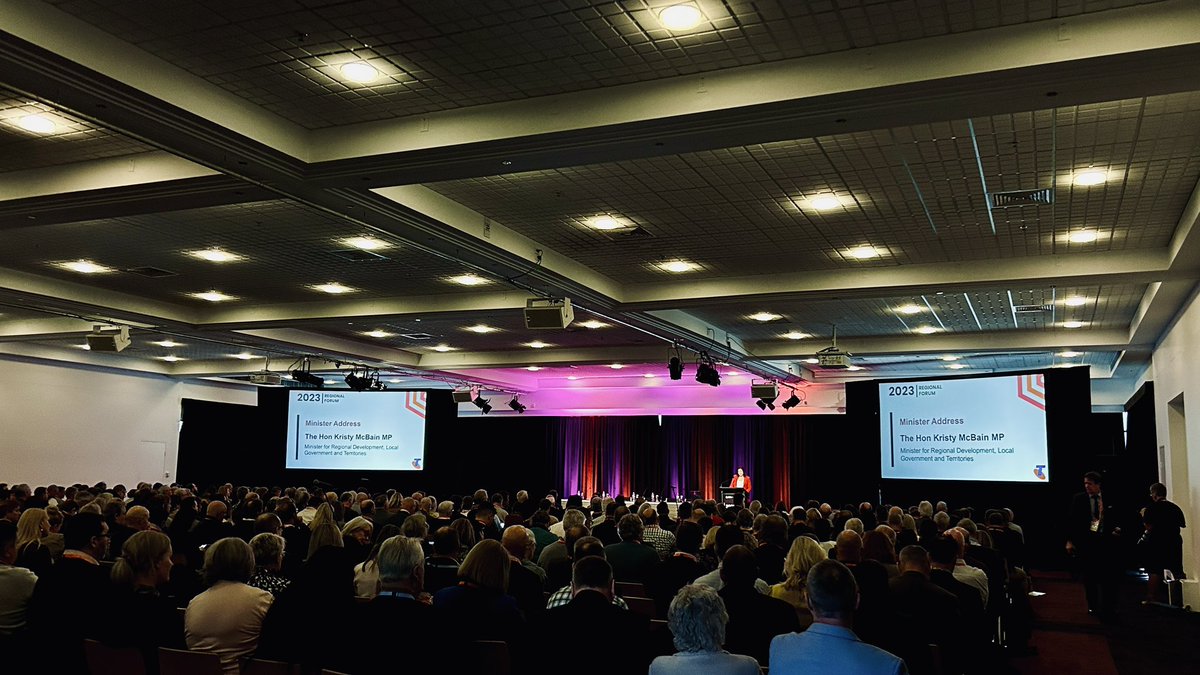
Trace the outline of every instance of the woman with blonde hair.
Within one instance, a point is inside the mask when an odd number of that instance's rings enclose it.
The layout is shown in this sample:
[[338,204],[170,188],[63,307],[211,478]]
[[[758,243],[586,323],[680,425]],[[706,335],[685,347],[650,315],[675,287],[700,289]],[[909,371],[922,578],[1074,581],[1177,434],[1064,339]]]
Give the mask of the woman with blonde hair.
[[40,508],[31,508],[23,511],[17,523],[16,558],[14,562],[15,566],[27,568],[39,576],[46,575],[53,563],[52,555],[49,549],[41,543],[41,539],[50,534],[50,525],[48,516],[45,510]]
[[509,554],[497,540],[485,539],[474,545],[460,566],[458,584],[438,591],[433,597],[433,606],[447,616],[468,616],[476,618],[470,625],[464,627],[470,634],[462,636],[468,640],[497,640],[508,641],[523,634],[525,621],[514,598],[507,594],[510,568]]
[[173,602],[161,596],[158,589],[169,582],[172,566],[172,548],[170,539],[163,533],[152,531],[142,531],[134,534],[126,540],[111,572],[113,586],[112,607],[113,615],[122,617],[121,621],[105,623],[109,628],[103,642],[114,647],[135,647],[142,653],[148,674],[158,673],[158,647],[185,649],[183,622]]
[[319,506],[312,520],[309,524],[310,535],[305,560],[309,560],[315,552],[324,547],[329,546],[340,548],[344,546],[341,527],[337,523],[334,516],[332,507],[328,503],[324,503]]
[[250,545],[235,536],[220,539],[206,549],[204,557],[204,577],[209,588],[191,600],[185,614],[185,638],[189,650],[218,654],[225,675],[239,675],[239,658],[254,653],[259,641],[263,620],[272,604],[273,597],[269,592],[246,585],[255,570],[255,560]]
[[347,522],[341,530],[341,534],[347,559],[352,565],[357,565],[365,560],[371,549],[371,544],[374,527],[372,521],[362,516],[357,516]]
[[802,626],[811,625],[813,619],[808,607],[805,586],[809,570],[819,562],[828,559],[828,555],[818,542],[807,536],[801,536],[794,539],[784,560],[785,581],[771,586],[771,596],[785,601],[792,605],[796,610]]

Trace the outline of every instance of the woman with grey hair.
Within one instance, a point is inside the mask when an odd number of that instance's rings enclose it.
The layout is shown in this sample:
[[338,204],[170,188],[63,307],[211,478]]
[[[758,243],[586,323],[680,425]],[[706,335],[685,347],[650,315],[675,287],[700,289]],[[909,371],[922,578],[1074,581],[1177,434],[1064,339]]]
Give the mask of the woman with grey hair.
[[247,583],[253,587],[265,590],[277,597],[289,585],[289,579],[281,574],[286,541],[282,536],[268,532],[263,532],[254,536],[249,542],[256,562],[256,568],[255,573]]
[[738,675],[759,675],[759,663],[751,656],[730,654],[721,648],[725,640],[725,629],[728,618],[724,603],[716,591],[704,586],[688,585],[680,589],[670,604],[668,612],[668,622],[678,653],[668,656],[659,656],[650,664],[649,675],[692,675],[696,673]]

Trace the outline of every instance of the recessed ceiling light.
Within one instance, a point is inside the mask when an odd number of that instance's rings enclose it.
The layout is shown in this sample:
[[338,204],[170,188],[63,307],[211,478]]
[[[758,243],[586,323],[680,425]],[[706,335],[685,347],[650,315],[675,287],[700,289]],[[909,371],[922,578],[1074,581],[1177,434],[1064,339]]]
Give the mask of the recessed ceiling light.
[[586,328],[591,329],[597,329],[609,326],[609,324],[604,323],[597,320],[589,320],[580,323],[579,325]]
[[376,250],[388,247],[388,243],[381,240],[363,236],[359,236],[341,240],[344,245],[363,250]]
[[774,321],[782,318],[781,315],[763,311],[748,316],[748,318],[761,322],[765,322]]
[[485,334],[497,331],[500,329],[484,324],[479,324],[471,326],[465,327],[464,330],[481,334]]
[[857,247],[848,251],[848,255],[853,258],[860,260],[864,260],[879,257],[881,254],[879,250],[872,246],[867,245],[863,246]]
[[676,273],[683,273],[699,269],[701,267],[697,263],[679,260],[656,264],[656,266],[665,271]]
[[395,334],[379,329],[368,331],[369,332],[364,332],[363,335],[374,338],[386,338],[391,337]]
[[162,347],[171,348],[183,346],[183,344],[174,341],[169,339],[160,341],[152,342],[152,344]]
[[161,360],[169,362],[175,362],[184,360],[186,359],[173,355],[166,355],[168,356],[155,357]]
[[391,378],[387,380],[387,382],[392,384],[396,384],[400,383],[404,381],[402,378]]
[[897,308],[897,311],[903,314],[910,315],[914,315],[924,311],[925,308],[915,304],[908,304]]
[[193,297],[211,302],[221,302],[235,299],[235,296],[230,296],[215,290],[211,290],[209,291],[189,294]]
[[89,344],[85,343],[81,344],[73,345],[77,348],[90,351],[91,348]]
[[940,357],[940,360],[948,362],[958,361],[960,357],[951,355],[949,355]]
[[570,375],[565,379],[573,381],[578,379],[578,377],[573,375]]
[[529,366],[525,369],[532,372],[536,372],[541,370],[542,368],[538,366]]
[[784,334],[781,337],[792,340],[797,340],[806,339],[812,336],[809,334],[797,331],[791,331]]
[[925,335],[933,334],[939,332],[939,329],[931,326],[921,326],[917,328],[916,327],[915,332]]
[[958,363],[953,363],[949,365],[948,364],[947,368],[956,370],[968,367],[964,364]]
[[809,364],[817,364],[819,363],[819,359],[817,358],[807,358],[803,360],[803,362]]
[[1080,186],[1090,186],[1104,183],[1107,179],[1107,175],[1106,171],[1090,170],[1076,174],[1073,180],[1074,184]]
[[539,340],[536,340],[525,344],[525,346],[536,349],[541,349],[552,345],[550,345]]
[[330,283],[310,286],[310,288],[329,294],[342,294],[351,292],[353,289],[336,282],[328,282]]
[[1081,306],[1087,303],[1087,298],[1076,296],[1065,299],[1064,304],[1068,306],[1075,307]]
[[430,348],[434,351],[442,353],[452,351],[456,348],[454,348],[444,344],[440,344]]
[[848,372],[849,371],[859,371],[863,370],[863,367],[854,365],[852,365],[847,367]]
[[237,354],[232,354],[231,357],[236,359],[243,360],[252,360],[254,357],[254,355],[250,353],[239,353]]
[[368,83],[376,80],[379,76],[379,71],[371,65],[361,61],[356,61],[343,64],[338,68],[344,78],[350,81],[358,83]]
[[51,134],[56,130],[57,126],[56,121],[47,115],[37,114],[32,114],[21,117],[18,123],[21,128],[34,133],[43,134]]
[[81,259],[81,260],[59,263],[58,266],[71,271],[86,274],[90,274],[111,272],[112,269],[95,263],[90,261]]
[[1065,328],[1072,329],[1081,328],[1084,324],[1080,321],[1066,321],[1061,325]]
[[487,283],[487,280],[474,274],[469,273],[450,278],[450,281],[465,286],[472,286],[481,285]]
[[625,227],[615,218],[608,215],[603,215],[592,218],[588,221],[588,225],[594,229],[605,231],[619,229]]
[[217,262],[219,263],[239,260],[241,256],[216,248],[200,250],[190,252],[189,255],[196,258],[212,262]]
[[663,27],[671,31],[683,31],[692,29],[699,25],[704,18],[699,8],[690,4],[680,4],[667,7],[659,13],[659,20]]
[[611,369],[618,370],[624,368],[624,365],[620,363],[614,363],[609,366]]
[[1097,233],[1093,230],[1079,230],[1081,231],[1072,232],[1069,236],[1069,240],[1073,243],[1090,243],[1095,241],[1098,237]]
[[1072,351],[1064,351],[1057,354],[1059,356],[1065,358],[1072,358],[1080,356],[1082,352]]
[[644,373],[643,376],[645,378],[655,378],[657,375],[654,373]]
[[841,200],[837,197],[833,195],[820,195],[811,198],[807,198],[805,202],[809,208],[819,211],[827,211],[839,208],[843,205]]

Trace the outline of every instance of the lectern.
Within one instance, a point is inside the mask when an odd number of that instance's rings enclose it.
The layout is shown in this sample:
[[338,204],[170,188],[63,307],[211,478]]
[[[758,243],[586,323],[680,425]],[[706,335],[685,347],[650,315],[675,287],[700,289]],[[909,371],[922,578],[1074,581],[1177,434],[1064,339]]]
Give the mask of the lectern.
[[721,503],[727,507],[743,507],[745,503],[745,497],[746,491],[742,488],[736,487],[720,486]]

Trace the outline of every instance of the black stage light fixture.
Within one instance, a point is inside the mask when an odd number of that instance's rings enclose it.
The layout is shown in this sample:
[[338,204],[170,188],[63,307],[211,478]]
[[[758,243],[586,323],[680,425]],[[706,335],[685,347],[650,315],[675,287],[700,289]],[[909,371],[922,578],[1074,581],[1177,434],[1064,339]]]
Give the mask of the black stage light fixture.
[[682,378],[684,366],[681,359],[677,356],[672,356],[669,360],[668,367],[671,380],[681,380]]
[[775,407],[773,399],[768,399],[764,398],[756,400],[756,405],[763,410],[768,410],[768,409],[773,411]]
[[481,409],[483,415],[487,415],[492,409],[492,407],[487,399],[485,399],[480,395],[473,400],[473,402],[476,406]]
[[298,383],[318,388],[323,388],[324,384],[324,379],[305,370],[295,369],[291,371],[291,377]]
[[715,387],[721,385],[720,374],[714,366],[710,356],[705,352],[701,352],[697,362],[697,370],[695,380],[698,382],[710,385]]
[[791,396],[781,404],[784,409],[788,410],[800,404],[801,400],[797,395],[793,392]]
[[523,413],[528,407],[522,404],[521,404],[517,395],[514,395],[512,399],[508,402],[508,406],[519,414]]
[[356,391],[365,391],[369,389],[374,385],[374,381],[368,376],[360,376],[353,371],[345,376],[344,381],[351,390]]

